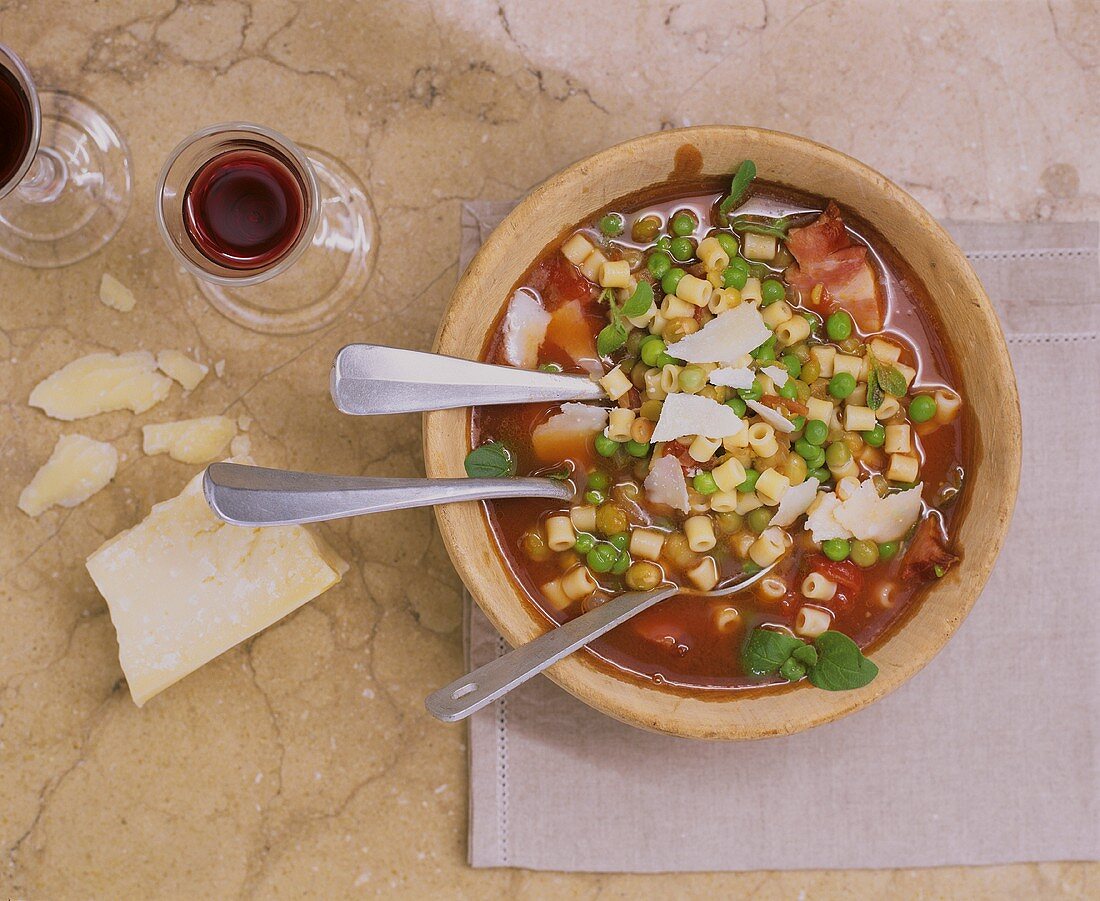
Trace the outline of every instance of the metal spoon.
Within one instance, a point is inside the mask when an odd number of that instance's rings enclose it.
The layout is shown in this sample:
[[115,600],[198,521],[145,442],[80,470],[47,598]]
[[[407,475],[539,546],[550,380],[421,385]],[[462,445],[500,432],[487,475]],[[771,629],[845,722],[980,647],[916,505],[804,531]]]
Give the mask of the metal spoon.
[[354,344],[343,347],[337,354],[332,365],[330,385],[333,402],[341,412],[358,415],[418,412],[481,405],[576,400],[607,400],[605,390],[586,376],[557,374],[475,362],[447,356],[368,344]]
[[648,591],[621,594],[590,611],[505,654],[429,695],[425,702],[428,711],[440,721],[454,722],[464,719],[580,648],[624,622],[663,600],[679,594],[703,597],[721,597],[737,593],[764,577],[777,564],[773,563],[758,573],[736,583],[709,592],[697,592],[668,583]]
[[568,502],[575,492],[569,483],[545,478],[407,479],[338,476],[271,469],[232,463],[213,463],[206,469],[203,481],[204,494],[211,509],[221,519],[234,525],[263,526],[318,522],[372,513],[463,501],[525,497],[546,498]]

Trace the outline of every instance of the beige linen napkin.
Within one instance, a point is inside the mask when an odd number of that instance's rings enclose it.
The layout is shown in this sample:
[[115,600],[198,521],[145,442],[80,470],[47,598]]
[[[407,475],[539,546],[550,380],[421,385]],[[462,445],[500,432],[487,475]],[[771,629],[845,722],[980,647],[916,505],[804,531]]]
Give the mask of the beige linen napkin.
[[[1019,384],[1025,432],[1022,484],[1009,539],[984,594],[955,637],[935,660],[901,689],[857,714],[798,735],[742,744],[696,742],[643,732],[600,715],[540,676],[470,719],[470,864],[582,871],[655,871],[907,867],[1096,858],[1100,849],[1100,658],[1100,571],[1096,519],[1100,509],[1100,296],[1097,289],[1097,224],[947,224],[972,260],[1004,323]],[[473,202],[463,209],[462,265],[511,205]],[[468,618],[469,663],[476,667],[508,649],[475,607]]]

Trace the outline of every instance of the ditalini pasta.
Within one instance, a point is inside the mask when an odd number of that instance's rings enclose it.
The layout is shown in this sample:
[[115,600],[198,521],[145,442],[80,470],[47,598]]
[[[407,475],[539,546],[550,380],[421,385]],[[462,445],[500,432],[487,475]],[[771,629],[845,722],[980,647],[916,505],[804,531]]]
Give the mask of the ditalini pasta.
[[[727,689],[800,679],[810,672],[819,651],[792,652],[838,631],[868,649],[956,560],[951,548],[955,499],[966,486],[965,402],[920,286],[876,235],[828,199],[796,196],[752,179],[730,194],[730,182],[658,200],[628,198],[580,225],[540,255],[511,293],[548,322],[532,366],[590,375],[607,394],[603,403],[477,408],[473,415],[470,472],[554,476],[573,486],[571,504],[515,499],[487,504],[490,523],[523,591],[555,621],[566,621],[624,591],[647,590],[672,581],[684,594],[654,607],[595,641],[588,650],[633,677],[675,687]],[[754,650],[762,643],[793,655],[778,669],[762,670]],[[489,362],[507,363],[502,323],[486,350]],[[739,211],[749,194],[764,202],[744,209],[774,209],[774,217]],[[759,572],[751,589],[724,590]]]

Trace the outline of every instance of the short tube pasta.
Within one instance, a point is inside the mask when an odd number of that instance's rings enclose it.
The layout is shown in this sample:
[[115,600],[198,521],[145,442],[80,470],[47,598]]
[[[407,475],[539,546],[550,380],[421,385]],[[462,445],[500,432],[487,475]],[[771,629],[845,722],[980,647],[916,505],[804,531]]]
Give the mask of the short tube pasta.
[[832,621],[832,615],[827,611],[818,607],[804,606],[797,613],[793,630],[800,636],[807,638],[815,638],[829,629]]
[[812,359],[818,363],[821,377],[831,377],[834,373],[834,361],[837,354],[837,349],[829,345],[819,345],[810,348],[810,354]]
[[596,521],[596,507],[593,505],[573,506],[570,511],[570,519],[574,528],[578,532],[594,533]]
[[730,264],[730,258],[715,236],[704,238],[700,243],[696,251],[697,257],[707,270],[723,270]]
[[730,457],[710,472],[721,492],[732,492],[746,480],[746,469],[737,459]]
[[710,509],[716,513],[733,512],[737,512],[738,496],[736,490],[725,491],[719,490],[709,496],[709,501]]
[[[678,282],[676,290],[676,297],[695,307],[701,307],[706,306],[710,299],[714,289],[710,282],[686,273]],[[683,315],[693,315],[693,312]]]
[[885,421],[890,419],[897,415],[901,410],[900,401],[892,396],[886,395],[882,401],[878,409],[875,411],[876,417],[879,421]]
[[779,344],[785,346],[796,344],[807,339],[811,332],[811,327],[805,317],[796,314],[784,321],[774,330]]
[[569,261],[575,265],[580,266],[584,261],[595,249],[591,242],[582,234],[576,233],[565,242],[562,246],[562,253]]
[[762,311],[761,316],[765,324],[774,331],[779,325],[791,319],[794,315],[792,308],[784,301],[777,301],[764,308]]
[[936,389],[933,395],[937,407],[934,419],[939,425],[947,424],[955,419],[962,404],[962,398],[955,392],[945,389]]
[[919,470],[919,459],[915,456],[904,454],[894,454],[889,456],[889,463],[886,475],[887,480],[909,483],[917,481]]
[[769,261],[775,258],[777,251],[777,238],[773,235],[763,235],[751,233],[745,233],[743,241],[743,251],[746,259],[757,261]]
[[742,623],[742,617],[740,612],[736,607],[728,606],[717,608],[714,615],[715,627],[721,632],[726,633],[734,631],[740,627]]
[[660,314],[667,320],[694,316],[695,307],[690,303],[678,296],[669,294],[665,296],[660,308]]
[[749,445],[757,456],[764,458],[772,456],[779,450],[774,429],[771,425],[763,422],[757,422],[748,427],[748,437]]
[[633,386],[629,379],[623,372],[621,368],[617,366],[599,380],[599,384],[603,387],[611,399],[616,400],[631,390]]
[[659,560],[665,541],[665,533],[655,529],[641,528],[636,528],[631,531],[629,547],[630,554],[637,558],[653,561]]
[[708,515],[696,515],[688,518],[683,525],[684,533],[687,538],[689,548],[693,551],[699,553],[711,550],[717,543],[712,521]]
[[579,266],[581,272],[591,282],[597,282],[602,265],[608,261],[606,256],[600,250],[592,250]]
[[759,304],[762,300],[762,290],[760,278],[750,277],[746,280],[746,284],[740,289],[742,301]]
[[777,527],[769,527],[763,531],[749,549],[749,557],[753,562],[762,567],[767,566],[779,559],[785,551],[787,546],[787,535],[783,530]]
[[848,403],[845,407],[844,428],[849,431],[869,431],[874,429],[877,423],[874,411],[867,407]]
[[802,595],[808,599],[826,601],[831,600],[834,596],[838,587],[836,583],[817,572],[813,572],[805,577],[800,588]]
[[886,425],[885,432],[884,451],[888,454],[908,454],[912,449],[911,427],[907,424]]
[[599,271],[599,285],[606,288],[622,288],[627,286],[631,280],[629,263],[624,260],[606,262],[601,265]]
[[547,545],[552,551],[559,552],[571,548],[576,542],[576,536],[570,514],[553,515],[547,518],[545,522]]
[[761,580],[757,587],[757,596],[763,600],[772,602],[780,600],[786,595],[787,589],[785,581],[777,577],[769,576]]
[[582,600],[592,594],[599,585],[585,566],[578,564],[566,572],[560,579],[561,588],[565,595],[572,601]]
[[607,437],[615,441],[624,442],[631,439],[631,426],[636,417],[636,413],[632,409],[616,408],[609,412],[609,424],[606,430]]
[[866,379],[862,374],[864,362],[862,357],[854,356],[845,354],[837,353],[834,358],[833,363],[833,374],[848,373],[857,381]]
[[559,578],[541,586],[540,591],[545,598],[558,610],[564,610],[569,607],[572,601],[565,593],[562,587],[561,579]]
[[788,477],[780,473],[775,468],[769,468],[763,471],[758,478],[755,491],[757,495],[765,505],[772,506],[778,504],[790,486],[790,481]]
[[710,460],[721,445],[721,441],[717,439],[712,439],[699,435],[694,440],[689,447],[689,456],[697,462],[704,463]]
[[661,369],[660,380],[660,388],[667,394],[677,393],[679,390],[679,375],[683,368],[675,364],[667,364]]
[[708,591],[714,588],[718,582],[718,570],[714,558],[707,556],[701,559],[697,564],[685,572],[686,577],[692,582],[695,587],[703,591]]

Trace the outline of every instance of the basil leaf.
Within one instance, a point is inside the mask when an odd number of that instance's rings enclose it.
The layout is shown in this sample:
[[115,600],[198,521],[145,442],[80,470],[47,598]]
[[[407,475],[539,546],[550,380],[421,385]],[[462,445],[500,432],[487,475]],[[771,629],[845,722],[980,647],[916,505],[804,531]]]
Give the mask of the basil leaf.
[[736,231],[767,235],[785,239],[790,225],[789,220],[785,217],[777,219],[771,224],[758,222],[742,216],[731,221],[730,227]]
[[641,281],[637,286],[631,297],[627,300],[621,309],[623,315],[630,318],[641,316],[648,311],[653,302],[653,291],[651,285],[645,281]]
[[808,667],[812,667],[818,663],[819,656],[815,648],[811,645],[804,645],[794,650],[791,655],[792,658]]
[[604,288],[601,292],[598,298],[598,302],[603,303],[611,303],[614,297],[614,289],[610,288]]
[[763,628],[756,628],[751,634],[743,652],[742,661],[745,671],[754,675],[769,675],[775,673],[791,656],[794,651],[806,645],[801,640],[781,632]]
[[892,366],[883,366],[879,365],[877,373],[877,379],[879,384],[885,392],[896,397],[902,397],[906,394],[907,388],[906,382],[899,370]]
[[740,165],[731,182],[731,190],[729,195],[723,199],[719,206],[719,212],[723,218],[731,210],[739,205],[749,185],[756,176],[756,166],[752,160],[744,160]]
[[559,470],[556,470],[546,473],[541,474],[542,477],[564,482],[570,478],[571,471],[567,468]]
[[511,453],[506,446],[498,442],[490,442],[471,451],[467,456],[464,464],[467,475],[472,478],[503,477],[510,477],[516,475],[516,463]]
[[885,398],[884,393],[879,383],[877,374],[878,368],[876,363],[872,360],[868,378],[867,405],[872,411],[877,411]]
[[600,356],[607,356],[622,347],[627,339],[627,331],[620,322],[615,321],[601,330],[597,338],[597,351]]
[[864,656],[854,641],[842,633],[834,631],[826,631],[816,638],[814,644],[819,656],[818,662],[808,670],[810,682],[817,687],[831,691],[840,691],[860,688],[870,683],[878,674],[878,667]]

